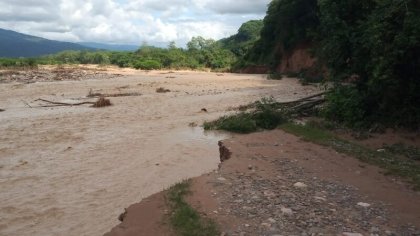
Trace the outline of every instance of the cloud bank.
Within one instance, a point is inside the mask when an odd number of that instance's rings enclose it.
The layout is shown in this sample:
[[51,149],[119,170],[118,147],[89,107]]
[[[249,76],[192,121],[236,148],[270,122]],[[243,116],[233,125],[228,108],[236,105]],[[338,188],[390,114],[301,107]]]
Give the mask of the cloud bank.
[[269,0],[226,0],[222,1],[212,0],[169,0],[163,1],[143,0],[21,0],[0,0],[0,28],[8,29],[51,39],[75,42],[90,41],[106,43],[112,43],[141,44],[145,42],[152,44],[166,43],[174,40],[178,46],[183,46],[194,36],[201,36],[208,38],[219,39],[234,34],[242,23],[252,19],[260,19],[264,17]]

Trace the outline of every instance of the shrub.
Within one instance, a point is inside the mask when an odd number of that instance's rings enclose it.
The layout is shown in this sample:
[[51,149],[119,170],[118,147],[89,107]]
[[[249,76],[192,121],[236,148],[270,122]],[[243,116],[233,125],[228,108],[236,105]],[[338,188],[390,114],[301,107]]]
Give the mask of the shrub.
[[134,64],[134,68],[136,69],[151,70],[156,69],[160,69],[162,68],[162,64],[159,61],[155,60],[140,60]]
[[249,133],[254,132],[257,130],[257,126],[255,121],[253,119],[252,115],[248,113],[240,113],[230,116],[226,116],[222,117],[217,120],[210,122],[205,122],[204,124],[204,128],[205,130],[209,130],[216,129],[229,131],[239,133]]
[[229,116],[222,117],[217,120],[210,122],[204,122],[204,129],[209,130],[216,129],[229,131],[239,133],[249,133],[257,131],[259,129],[275,129],[279,125],[287,121],[288,120],[286,114],[280,110],[276,109],[276,103],[271,99],[263,99],[256,103],[256,107],[254,111],[250,112],[243,112]]
[[322,112],[325,117],[329,119],[337,121],[349,126],[358,127],[362,126],[367,125],[368,121],[364,120],[363,122],[363,118],[365,115],[365,108],[363,102],[365,98],[355,87],[347,87],[341,86],[334,89],[327,94],[326,98],[328,102],[326,106]]

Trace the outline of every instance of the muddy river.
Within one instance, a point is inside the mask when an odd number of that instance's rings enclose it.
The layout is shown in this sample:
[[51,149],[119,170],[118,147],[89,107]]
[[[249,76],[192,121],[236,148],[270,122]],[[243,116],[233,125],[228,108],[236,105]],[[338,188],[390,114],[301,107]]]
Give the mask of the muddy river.
[[[211,120],[232,111],[233,107],[255,101],[262,97],[273,96],[277,99],[289,100],[312,93],[317,89],[309,86],[303,87],[294,79],[285,79],[277,81],[267,80],[261,75],[220,74],[201,72],[147,72],[128,70],[108,69],[106,79],[98,76],[93,79],[29,83],[13,82],[0,84],[0,108],[5,110],[0,116],[0,235],[16,236],[75,235],[103,235],[118,223],[117,217],[127,206],[182,180],[215,170],[219,162],[217,141],[229,137],[228,133],[204,132],[200,126],[206,120]],[[42,107],[45,103],[34,101],[39,98],[55,101],[72,103],[95,100],[86,96],[90,91],[109,94],[137,94],[137,96],[111,97],[112,106],[103,108],[93,108],[86,105],[76,106]],[[159,86],[171,91],[166,93],[156,93]]]

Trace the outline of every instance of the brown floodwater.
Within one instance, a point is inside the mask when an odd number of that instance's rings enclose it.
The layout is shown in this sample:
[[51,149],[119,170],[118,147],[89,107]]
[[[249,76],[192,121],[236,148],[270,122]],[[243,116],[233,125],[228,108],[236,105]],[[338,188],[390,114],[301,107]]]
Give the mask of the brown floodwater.
[[[125,74],[116,78],[73,81],[43,82],[27,84],[15,83],[0,84],[0,108],[7,110],[0,114],[0,235],[20,236],[27,235],[75,235],[102,235],[118,223],[118,215],[129,205],[187,178],[198,176],[216,169],[219,162],[217,141],[229,137],[228,133],[204,132],[200,126],[190,127],[192,123],[200,125],[206,120],[211,120],[232,111],[232,107],[251,102],[270,95],[278,99],[287,100],[304,96],[318,90],[313,87],[303,87],[295,80],[268,81],[261,75],[218,74],[201,72],[175,72],[169,77],[163,72],[120,71],[114,69],[108,73]],[[112,107],[92,108],[88,106],[58,107],[38,107],[43,104],[33,100],[40,98],[68,102],[92,101],[85,97],[90,90],[103,93],[139,92],[142,96],[111,97]],[[169,89],[170,93],[155,93],[160,86]]]

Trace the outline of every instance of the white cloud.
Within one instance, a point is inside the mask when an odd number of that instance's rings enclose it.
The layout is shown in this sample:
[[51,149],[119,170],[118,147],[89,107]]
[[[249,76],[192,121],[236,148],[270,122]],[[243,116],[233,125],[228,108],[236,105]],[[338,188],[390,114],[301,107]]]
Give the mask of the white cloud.
[[263,18],[269,0],[218,0],[169,0],[165,1],[147,0],[22,0],[0,0],[0,28],[4,28],[51,39],[71,41],[89,41],[119,43],[130,43],[139,44],[144,41],[151,44],[176,41],[179,46],[185,45],[193,36],[202,36],[208,38],[219,39],[235,33],[241,24],[247,20]]

